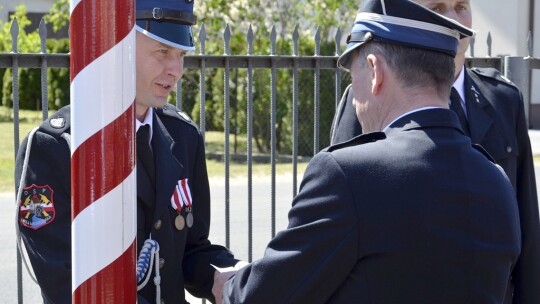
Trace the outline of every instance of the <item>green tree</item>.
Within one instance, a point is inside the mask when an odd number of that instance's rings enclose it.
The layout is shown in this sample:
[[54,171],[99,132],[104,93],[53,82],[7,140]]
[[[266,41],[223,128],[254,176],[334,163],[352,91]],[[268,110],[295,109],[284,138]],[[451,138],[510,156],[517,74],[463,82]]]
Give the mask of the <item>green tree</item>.
[[53,4],[48,14],[44,16],[44,20],[48,23],[52,24],[54,31],[57,31],[67,26],[68,26],[70,18],[69,11],[69,4],[70,6],[69,0],[56,0]]
[[[41,40],[39,36],[38,30],[30,33],[26,33],[26,29],[32,22],[27,18],[26,5],[19,5],[9,21],[4,23],[0,23],[0,52],[12,52],[12,34],[11,36],[12,25],[15,19],[17,20],[18,29],[17,42],[17,51],[21,53],[37,53],[41,52]],[[42,96],[41,95],[41,71],[37,69],[20,68],[19,70],[19,105],[21,109],[40,109]],[[56,109],[69,103],[69,70],[65,69],[48,69],[48,92],[49,108]],[[54,4],[51,13],[47,14],[44,19],[51,20],[54,29],[56,30],[66,25],[66,17],[69,13],[69,7],[66,0],[61,0]],[[0,74],[3,80],[1,89],[2,105],[12,107],[13,105],[13,77],[11,69],[4,69]],[[46,50],[50,53],[69,53],[69,40],[65,38],[63,39],[47,39],[46,44]]]
[[[26,33],[25,30],[31,23],[26,14],[26,5],[19,5],[11,16],[9,21],[4,23],[0,19],[0,52],[12,52],[12,38],[11,31],[13,22],[16,18],[19,27],[16,44],[18,52],[25,53],[35,53],[40,51],[39,36],[37,32],[30,33]],[[39,75],[39,71],[28,69],[20,69],[19,74],[20,94],[21,108],[35,108],[36,100],[39,105],[40,95],[40,86],[39,81],[36,83],[35,79],[39,80]],[[13,87],[11,70],[5,69],[2,77],[3,81],[2,90],[2,105],[12,107],[13,103],[12,91]]]
[[[292,55],[292,35],[294,27],[298,26],[301,39],[299,55],[313,55],[315,51],[314,36],[318,27],[322,39],[320,55],[335,55],[334,36],[338,28],[349,28],[358,8],[358,2],[349,0],[343,1],[318,0],[312,1],[280,1],[260,0],[250,1],[246,0],[234,1],[211,0],[196,2],[196,13],[199,17],[199,23],[195,29],[195,34],[203,22],[206,28],[206,49],[208,54],[224,54],[223,30],[227,24],[233,25],[230,46],[232,54],[247,54],[246,32],[251,24],[255,38],[253,46],[255,54],[271,54],[270,33],[273,26],[277,34],[275,55]],[[270,102],[271,98],[270,83],[270,71],[262,70],[255,73],[254,84],[254,118],[253,122],[255,145],[260,152],[270,152]],[[277,103],[276,124],[277,150],[281,153],[290,153],[292,149],[292,83],[290,70],[277,70]],[[298,107],[302,117],[299,128],[299,149],[301,155],[311,155],[313,151],[313,101],[314,97],[313,78],[313,70],[300,71],[299,102]],[[328,144],[329,130],[334,111],[335,90],[332,71],[322,71],[321,77],[320,116],[320,148]],[[217,128],[223,130],[223,74],[218,72],[206,84],[208,90],[206,103],[208,112],[214,113],[207,122],[207,129]],[[236,121],[235,129],[245,134],[246,129],[245,120],[246,89],[245,71],[240,70],[239,75],[231,84],[231,105],[238,105],[240,119],[231,118],[231,122]]]

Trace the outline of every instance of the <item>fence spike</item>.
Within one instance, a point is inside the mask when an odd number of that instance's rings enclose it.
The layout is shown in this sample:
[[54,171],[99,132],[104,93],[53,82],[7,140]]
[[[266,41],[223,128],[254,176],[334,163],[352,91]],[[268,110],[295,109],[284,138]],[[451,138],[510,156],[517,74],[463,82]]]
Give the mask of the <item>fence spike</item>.
[[335,52],[336,50],[336,54],[338,57],[341,53],[341,30],[338,26],[337,31],[335,37],[336,47]]
[[229,24],[227,24],[224,33],[225,53],[226,55],[230,55],[230,43],[231,33]]
[[315,34],[315,54],[316,56],[320,55],[320,46],[321,42],[320,35],[320,28],[318,25]]
[[46,47],[47,31],[46,25],[44,20],[42,17],[40,22],[39,29],[39,33],[41,44],[41,52],[43,53],[47,53]]
[[475,52],[475,47],[476,33],[470,38],[469,49],[470,53],[470,57],[476,57],[474,56]]
[[18,40],[19,28],[17,20],[16,16],[15,18],[14,16],[10,30],[12,38],[12,51],[15,53],[19,52],[18,51],[18,43],[17,45]]
[[527,37],[527,43],[528,57],[534,56],[533,55],[533,40],[532,33],[529,29]]
[[252,26],[250,23],[248,30],[247,36],[248,48],[248,55],[252,55],[253,53],[254,34],[253,31]]
[[200,49],[200,53],[203,54],[205,54],[206,33],[206,31],[205,24],[203,23],[202,22],[201,28],[199,32]]
[[490,31],[488,33],[487,40],[488,56],[489,57],[491,57],[492,53],[492,39]]
[[294,29],[292,39],[293,37],[293,54],[294,56],[298,56],[299,54],[299,37],[298,28],[298,24],[296,24]]
[[271,31],[270,37],[271,41],[271,55],[276,55],[276,34],[275,25],[273,25]]

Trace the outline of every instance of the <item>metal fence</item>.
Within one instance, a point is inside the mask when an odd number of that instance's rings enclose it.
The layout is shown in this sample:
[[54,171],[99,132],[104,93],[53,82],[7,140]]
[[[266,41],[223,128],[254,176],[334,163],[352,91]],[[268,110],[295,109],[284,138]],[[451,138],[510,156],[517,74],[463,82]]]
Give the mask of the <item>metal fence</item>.
[[[276,54],[276,33],[274,29],[269,34],[271,49],[269,55],[253,54],[254,33],[250,27],[246,34],[247,54],[231,54],[230,45],[231,33],[228,25],[223,33],[224,55],[206,55],[206,31],[203,24],[198,35],[200,54],[185,56],[184,68],[197,70],[199,75],[199,123],[201,131],[205,133],[207,116],[206,99],[207,92],[206,83],[208,69],[222,69],[224,77],[224,84],[222,94],[224,109],[224,123],[223,156],[224,176],[219,181],[223,190],[223,196],[220,202],[213,202],[213,226],[220,225],[215,230],[211,230],[211,237],[232,249],[239,258],[251,261],[261,256],[265,245],[276,233],[278,229],[276,222],[281,222],[280,228],[284,228],[286,223],[286,211],[298,189],[299,163],[303,161],[298,152],[298,130],[304,124],[303,119],[299,119],[299,86],[313,85],[313,108],[309,110],[313,114],[312,154],[316,153],[328,143],[319,141],[322,133],[329,134],[329,129],[321,129],[320,114],[321,103],[332,103],[334,108],[340,100],[344,85],[348,79],[335,65],[342,48],[342,38],[339,29],[335,37],[335,56],[320,56],[321,39],[317,30],[314,38],[315,48],[312,55],[299,55],[299,34],[296,28],[292,34],[293,54]],[[12,70],[14,134],[15,158],[19,144],[19,69],[24,68],[41,69],[41,96],[42,120],[46,119],[49,113],[47,85],[47,70],[51,68],[69,68],[69,54],[48,54],[44,44],[47,35],[44,23],[40,24],[39,31],[41,39],[41,53],[25,54],[19,52],[17,42],[18,28],[16,20],[11,27],[12,43],[12,53],[0,53],[0,67]],[[256,69],[268,70],[270,74],[270,81],[266,88],[271,96],[268,109],[271,131],[269,140],[271,148],[267,156],[270,164],[270,169],[262,184],[252,171],[255,162],[253,142],[253,106],[260,101],[254,99],[253,77]],[[243,187],[237,189],[231,182],[230,166],[232,157],[230,140],[231,106],[230,94],[231,72],[242,69],[246,76],[246,130],[245,135],[247,147],[242,156],[247,175],[239,180]],[[276,72],[283,69],[290,71],[292,110],[292,152],[285,158],[292,166],[285,180],[276,171],[276,165],[282,156],[276,150],[277,136],[276,131],[277,95]],[[529,57],[491,57],[490,50],[491,37],[488,36],[488,57],[474,57],[474,40],[471,41],[470,56],[466,61],[468,67],[495,67],[520,87],[524,96],[526,112],[528,117],[530,95],[531,69],[540,69],[540,59]],[[323,70],[333,74],[333,83],[324,82],[325,87],[333,86],[333,100],[321,100],[321,74]],[[22,303],[21,259],[17,255],[17,275],[19,303]],[[311,71],[314,80],[311,84],[300,83],[299,72],[303,70]],[[182,93],[183,85],[181,80],[177,85],[176,104],[179,109],[183,108]],[[231,187],[240,192],[245,205],[238,205],[239,196],[235,194],[233,203],[231,199]],[[261,218],[269,222],[269,229],[261,234]],[[276,190],[283,191],[283,184],[288,189],[286,194],[276,198]],[[269,196],[261,195],[260,186],[268,188]],[[239,208],[245,211],[240,216],[236,213]],[[237,223],[241,223],[239,229],[231,220]],[[529,55],[532,43],[529,38]],[[235,241],[240,238],[245,240],[239,243]],[[254,255],[254,243],[258,252]],[[258,193],[254,197],[254,187]],[[236,236],[232,242],[231,234]]]

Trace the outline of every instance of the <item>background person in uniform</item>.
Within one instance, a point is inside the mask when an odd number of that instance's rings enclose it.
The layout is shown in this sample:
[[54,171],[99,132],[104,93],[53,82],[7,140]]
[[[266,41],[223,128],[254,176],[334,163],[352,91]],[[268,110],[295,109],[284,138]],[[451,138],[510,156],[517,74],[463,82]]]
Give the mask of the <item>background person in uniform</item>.
[[472,36],[470,29],[410,1],[400,0],[367,0],[356,19],[346,52],[339,58],[338,64],[350,70],[356,100],[354,107],[366,134],[323,150],[311,160],[289,214],[288,228],[280,233],[269,243],[263,258],[240,270],[225,283],[223,300],[227,303],[449,303],[502,303],[510,283],[510,276],[521,250],[519,218],[516,200],[511,184],[501,168],[492,162],[481,147],[475,148],[461,130],[458,119],[448,108],[447,98],[453,81],[454,60],[460,36]]
[[[462,127],[473,143],[481,144],[500,166],[505,170],[516,192],[520,215],[523,247],[521,256],[512,275],[514,286],[514,303],[540,303],[540,231],[538,203],[533,159],[522,97],[517,87],[501,75],[497,70],[490,68],[475,68],[469,69],[464,66],[466,52],[469,46],[470,38],[462,38],[460,42],[455,61],[456,68],[454,74],[455,80],[453,86],[459,94],[456,104],[461,106],[466,117]],[[331,144],[347,141],[363,132],[356,116],[353,105],[353,95],[349,85],[345,92],[336,112],[332,126],[331,137]],[[414,0],[417,2],[468,27],[472,27],[472,14],[469,0]],[[512,297],[512,288],[507,296]]]
[[[166,303],[185,303],[184,287],[194,295],[215,301],[212,294],[214,269],[209,263],[223,267],[233,266],[238,262],[226,248],[211,244],[208,239],[210,220],[210,197],[203,138],[195,125],[175,108],[167,103],[167,96],[183,74],[183,58],[187,51],[195,50],[190,26],[196,22],[193,12],[193,0],[136,0],[136,97],[135,104],[137,136],[137,248],[138,255],[149,236],[158,243],[161,251],[159,263],[161,279],[161,298]],[[24,179],[18,224],[32,266],[40,286],[45,303],[71,303],[71,253],[70,150],[66,136],[70,131],[70,107],[61,109],[44,122],[32,138],[27,138],[22,142],[16,162],[16,180]],[[34,202],[33,191],[43,195],[36,198],[48,200],[49,217],[34,211],[31,215],[23,205],[29,199]],[[156,302],[156,288],[153,279],[155,272],[151,271],[142,277],[150,276],[150,282],[138,292],[139,303]],[[151,147],[149,162],[145,162],[145,153],[138,145]],[[159,20],[152,18],[154,8],[161,8],[162,15]],[[32,141],[29,159],[24,159],[28,140]],[[144,128],[148,133],[145,140],[140,138],[140,132]],[[27,169],[25,176],[21,176],[24,165]],[[54,205],[54,213],[50,211]]]

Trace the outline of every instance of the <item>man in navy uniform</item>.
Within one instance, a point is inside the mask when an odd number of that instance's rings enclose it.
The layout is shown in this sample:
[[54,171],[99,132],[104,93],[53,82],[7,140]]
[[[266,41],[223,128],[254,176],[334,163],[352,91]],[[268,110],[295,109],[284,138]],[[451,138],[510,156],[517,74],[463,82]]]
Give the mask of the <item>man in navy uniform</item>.
[[411,1],[401,0],[365,0],[361,12],[357,15],[346,52],[338,60],[339,65],[350,71],[356,100],[354,106],[366,134],[323,150],[311,160],[289,214],[288,228],[278,234],[269,244],[263,258],[240,270],[224,284],[223,299],[225,303],[412,303],[503,303],[521,247],[518,209],[512,187],[502,169],[491,161],[488,154],[479,147],[475,147],[461,129],[457,118],[448,108],[447,98],[453,81],[454,59],[460,37],[472,36],[471,30],[450,19],[437,14]]
[[[161,300],[166,303],[185,303],[184,287],[194,295],[214,301],[212,290],[215,270],[210,264],[223,267],[234,266],[238,262],[226,248],[211,244],[208,239],[210,219],[210,197],[203,139],[196,125],[167,102],[167,96],[183,74],[183,58],[187,51],[195,50],[191,26],[196,22],[192,0],[136,0],[136,97],[135,104],[137,136],[137,252],[140,253],[146,240],[150,238],[158,244],[160,259],[155,261],[159,267]],[[70,149],[68,144],[70,129],[70,106],[59,110],[40,126],[36,133],[22,142],[16,162],[16,183],[23,179],[19,221],[19,228],[45,303],[71,303],[71,254]],[[54,205],[56,213],[54,217],[38,216],[45,221],[29,221],[28,208],[23,208],[23,202],[34,202],[28,194],[32,188],[41,189],[41,193]],[[152,279],[156,273],[151,269],[144,273],[138,273],[141,279],[151,278],[148,285],[141,280],[138,295],[139,303],[155,302],[157,290]],[[27,141],[31,141],[30,156],[25,158]],[[139,146],[151,147],[149,158]],[[146,139],[141,138],[141,132],[146,132]]]
[[[449,104],[461,118],[463,131],[471,138],[472,142],[482,145],[487,151],[504,170],[510,179],[517,196],[522,234],[522,252],[512,276],[515,288],[509,290],[508,296],[514,298],[514,303],[540,303],[540,229],[537,193],[533,160],[522,96],[517,87],[493,68],[468,68],[464,66],[466,50],[468,50],[470,38],[462,38],[456,56],[453,89],[450,95],[454,101]],[[331,144],[344,142],[362,133],[362,129],[353,107],[353,95],[349,85],[343,96],[335,115],[331,132]],[[472,14],[469,0],[414,0],[418,3],[468,27],[472,27]]]

